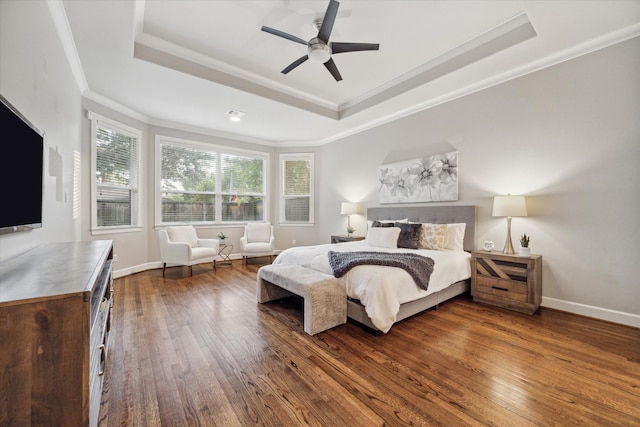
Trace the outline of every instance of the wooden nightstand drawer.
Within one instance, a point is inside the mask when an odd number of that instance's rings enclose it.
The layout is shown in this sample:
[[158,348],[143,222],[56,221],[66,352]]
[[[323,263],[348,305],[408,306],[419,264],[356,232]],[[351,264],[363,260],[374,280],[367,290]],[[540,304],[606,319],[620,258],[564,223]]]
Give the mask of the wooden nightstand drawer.
[[533,314],[540,305],[542,290],[541,255],[534,255],[527,257],[521,257],[514,255],[482,251],[472,251],[471,268],[472,272],[471,281],[471,293],[475,301],[494,305],[526,313]]
[[477,292],[480,293],[510,300],[515,301],[527,302],[528,296],[528,289],[526,283],[520,283],[508,280],[505,280],[477,275]]

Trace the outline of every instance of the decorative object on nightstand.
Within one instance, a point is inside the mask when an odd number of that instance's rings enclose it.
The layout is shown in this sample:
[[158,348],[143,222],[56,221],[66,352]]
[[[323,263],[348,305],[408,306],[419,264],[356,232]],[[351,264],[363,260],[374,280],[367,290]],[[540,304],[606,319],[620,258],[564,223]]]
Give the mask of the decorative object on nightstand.
[[362,213],[361,205],[357,203],[347,202],[342,202],[341,207],[341,215],[347,215],[348,219],[347,231],[348,235],[352,235],[355,231],[350,224],[350,216],[356,214]]
[[524,257],[528,257],[531,255],[531,251],[529,245],[530,240],[530,236],[523,234],[520,239],[520,241],[519,256]]
[[223,233],[225,232],[220,232],[217,237],[220,241],[221,244],[225,244],[227,236]]
[[471,256],[471,291],[474,301],[493,305],[529,314],[535,313],[541,303],[542,287],[542,255],[531,255],[527,258],[516,255],[494,253],[483,251],[472,251]]
[[365,239],[365,237],[364,236],[342,235],[332,235],[331,238],[331,244],[347,242],[360,241]]
[[484,242],[483,246],[484,250],[488,251],[492,251],[495,247],[495,243],[492,241],[484,241]]
[[516,254],[511,239],[511,225],[512,217],[517,216],[527,216],[526,204],[524,196],[513,196],[509,194],[506,196],[498,196],[494,197],[492,216],[496,217],[507,216],[507,237],[503,253],[506,254]]

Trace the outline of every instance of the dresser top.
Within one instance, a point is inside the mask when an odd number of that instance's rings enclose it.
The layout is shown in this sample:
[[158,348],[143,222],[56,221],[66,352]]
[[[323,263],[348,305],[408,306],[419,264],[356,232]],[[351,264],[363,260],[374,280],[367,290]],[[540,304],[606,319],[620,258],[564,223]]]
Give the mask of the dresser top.
[[0,263],[0,306],[18,304],[35,299],[61,297],[86,293],[87,297],[100,275],[107,260],[111,258],[112,246],[112,240],[97,240],[99,241],[51,243],[39,246],[23,254]]

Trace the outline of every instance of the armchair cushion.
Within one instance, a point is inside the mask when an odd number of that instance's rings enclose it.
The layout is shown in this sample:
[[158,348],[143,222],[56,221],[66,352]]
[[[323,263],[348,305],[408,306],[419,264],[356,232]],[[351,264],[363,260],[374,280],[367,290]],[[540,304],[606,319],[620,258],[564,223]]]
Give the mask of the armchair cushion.
[[272,233],[271,231],[271,227],[269,223],[249,223],[246,227],[246,237],[248,243],[259,242],[270,242],[271,237]]
[[198,247],[198,237],[195,228],[191,226],[174,226],[170,227],[167,227],[167,232],[170,242],[179,242],[188,243],[192,247]]

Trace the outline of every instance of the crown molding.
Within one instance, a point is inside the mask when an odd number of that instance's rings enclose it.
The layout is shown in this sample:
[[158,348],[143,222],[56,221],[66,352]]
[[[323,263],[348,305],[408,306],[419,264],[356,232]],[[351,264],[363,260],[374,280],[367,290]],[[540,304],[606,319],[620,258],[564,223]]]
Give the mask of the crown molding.
[[77,86],[82,93],[88,90],[89,86],[78,54],[73,36],[62,0],[48,0],[46,2],[63,49]]

